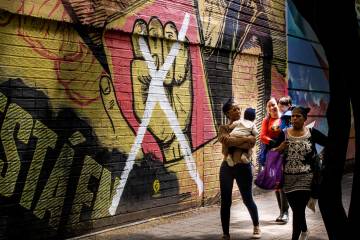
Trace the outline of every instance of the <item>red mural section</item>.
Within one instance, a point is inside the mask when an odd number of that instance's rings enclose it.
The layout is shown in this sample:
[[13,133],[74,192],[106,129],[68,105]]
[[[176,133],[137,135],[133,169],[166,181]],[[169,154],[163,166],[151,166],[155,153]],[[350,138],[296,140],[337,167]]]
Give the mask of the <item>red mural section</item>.
[[[187,32],[186,37],[190,43],[189,52],[190,50],[191,78],[192,105],[191,112],[190,130],[192,149],[194,150],[216,137],[216,132],[213,124],[213,120],[207,92],[203,66],[201,60],[200,46],[196,45],[199,37],[196,18],[196,15],[190,13],[190,20]],[[132,82],[131,63],[133,61],[135,48],[133,46],[131,36],[127,35],[120,35],[118,31],[107,30],[104,35],[104,39],[107,50],[108,49],[113,71],[112,75],[118,102],[124,116],[136,133],[140,123],[139,117],[135,116]],[[127,18],[123,28],[124,32],[133,32],[135,22],[140,18],[147,24],[153,16],[152,14],[157,13],[156,17],[164,24],[170,22],[174,24],[179,31],[186,12],[193,12],[193,8],[189,5],[182,11],[168,10],[160,3],[154,3],[140,11],[137,15]],[[151,133],[147,131],[144,138],[142,145],[144,153],[154,153],[156,157],[162,160],[161,150],[156,141]]]

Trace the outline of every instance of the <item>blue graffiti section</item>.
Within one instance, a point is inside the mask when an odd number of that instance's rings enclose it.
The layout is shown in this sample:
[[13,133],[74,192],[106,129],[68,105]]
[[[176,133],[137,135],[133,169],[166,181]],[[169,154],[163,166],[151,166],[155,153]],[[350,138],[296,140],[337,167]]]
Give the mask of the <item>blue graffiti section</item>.
[[300,38],[302,38],[307,39],[311,41],[318,42],[316,35],[312,29],[309,24],[300,14],[297,10],[292,1],[287,1],[287,31],[289,35],[296,36]]
[[312,42],[302,39],[295,37],[288,36],[288,60],[291,62],[297,62],[303,64],[309,65],[322,68],[327,68],[327,63],[325,55],[322,48],[320,44]]
[[329,92],[328,79],[328,71],[325,69],[297,64],[298,63],[288,63],[289,73],[289,88],[294,89],[303,89],[317,91]]
[[311,108],[310,115],[307,123],[315,122],[314,126],[323,132],[327,134],[328,128],[326,117],[327,108],[329,101],[328,67],[328,63],[324,51],[317,38],[316,35],[308,23],[299,13],[291,1],[288,1],[287,7],[288,59],[288,77],[289,95],[292,97],[294,104],[304,105]]

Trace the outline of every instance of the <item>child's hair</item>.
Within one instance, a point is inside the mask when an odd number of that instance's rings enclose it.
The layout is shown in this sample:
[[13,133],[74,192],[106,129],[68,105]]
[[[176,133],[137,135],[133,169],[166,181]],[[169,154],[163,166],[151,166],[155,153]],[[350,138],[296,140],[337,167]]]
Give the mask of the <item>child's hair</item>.
[[281,97],[278,102],[278,104],[280,104],[286,106],[291,106],[292,104],[292,100],[290,96],[283,96],[285,97]]
[[248,107],[250,108],[246,108],[246,110],[244,112],[244,119],[251,121],[254,121],[256,117],[256,112],[254,108]]

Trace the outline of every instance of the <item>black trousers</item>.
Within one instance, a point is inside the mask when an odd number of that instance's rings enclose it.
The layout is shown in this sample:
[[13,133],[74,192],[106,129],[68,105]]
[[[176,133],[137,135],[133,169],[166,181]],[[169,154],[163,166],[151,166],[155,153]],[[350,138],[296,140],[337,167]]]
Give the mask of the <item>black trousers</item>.
[[310,191],[292,191],[294,192],[286,193],[286,194],[289,204],[293,212],[293,225],[292,240],[298,240],[299,237],[301,233],[307,231],[307,227],[306,220],[305,212],[306,206],[310,198]]
[[223,233],[229,235],[230,211],[232,200],[232,195],[233,183],[235,179],[239,188],[242,199],[249,212],[254,226],[258,226],[259,224],[258,212],[257,207],[253,199],[252,192],[252,183],[253,181],[252,168],[251,164],[237,164],[233,167],[229,167],[225,160],[220,167],[220,179],[221,201],[221,212],[220,210]]
[[279,190],[275,190],[275,193],[277,201],[280,211],[280,215],[283,215],[285,212],[287,215],[289,207],[288,200],[287,200],[285,192],[284,193],[283,189],[277,189]]

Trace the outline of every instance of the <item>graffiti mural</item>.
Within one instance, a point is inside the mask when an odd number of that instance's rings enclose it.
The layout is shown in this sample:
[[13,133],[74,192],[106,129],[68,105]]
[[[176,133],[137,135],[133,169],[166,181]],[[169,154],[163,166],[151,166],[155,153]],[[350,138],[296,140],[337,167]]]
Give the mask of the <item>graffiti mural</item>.
[[[231,95],[238,100],[242,108],[253,107],[257,109],[259,123],[264,114],[265,102],[270,95],[287,95],[284,3],[269,1],[178,0],[171,7],[162,1],[133,0],[129,1],[39,0],[29,1],[0,2],[0,179],[2,188],[0,194],[0,234],[12,238],[54,238],[78,235],[98,227],[141,219],[169,212],[169,207],[176,205],[178,210],[201,205],[216,199],[219,191],[218,170],[222,160],[221,147],[216,138],[218,124],[222,123],[221,105]],[[16,231],[20,225],[25,231]],[[40,229],[43,235],[35,234]]]
[[[116,151],[110,152],[105,148],[100,146],[98,139],[93,135],[91,127],[84,121],[78,118],[71,109],[64,109],[55,115],[50,109],[49,102],[44,94],[28,87],[20,79],[13,79],[1,84],[1,122],[2,164],[0,208],[2,216],[6,216],[7,226],[7,235],[14,238],[22,234],[33,233],[32,225],[19,232],[18,225],[27,224],[32,219],[42,227],[47,222],[54,234],[58,231],[62,231],[65,224],[76,224],[82,221],[109,216],[108,209],[115,191],[115,187],[121,178],[118,173],[125,168],[126,155]],[[136,165],[129,178],[131,182],[125,189],[124,204],[128,205],[135,199],[139,202],[152,200],[156,194],[163,197],[178,195],[177,178],[174,173],[169,172],[150,155],[145,155],[143,159]],[[24,95],[25,91],[29,95],[37,95],[41,98],[30,101]],[[40,103],[44,110],[40,111],[32,107]],[[153,187],[154,183],[163,188],[163,184],[168,186],[163,189]],[[14,202],[19,204],[9,208],[9,204]],[[168,203],[178,201],[169,199]],[[11,84],[13,88],[6,88]]]
[[[304,19],[306,19],[316,34],[325,51],[328,62],[330,98],[327,109],[328,131],[329,140],[326,147],[324,155],[324,163],[321,193],[319,197],[319,206],[329,238],[340,238],[354,235],[355,218],[352,216],[357,216],[357,210],[356,203],[359,202],[356,198],[358,189],[356,180],[348,187],[352,188],[351,202],[348,214],[344,209],[341,199],[342,190],[341,183],[345,169],[350,165],[350,169],[354,170],[354,179],[357,179],[355,167],[356,163],[355,154],[352,160],[347,159],[347,153],[349,153],[349,139],[354,141],[359,132],[350,134],[351,124],[351,119],[354,119],[352,123],[354,128],[358,130],[358,113],[357,108],[358,104],[358,96],[355,85],[355,80],[353,76],[357,75],[358,61],[346,61],[349,54],[358,55],[359,31],[355,1],[347,2],[341,5],[324,3],[319,1],[300,1],[294,0],[292,1]],[[333,25],[338,30],[335,35],[333,31]],[[358,142],[352,146],[359,150]],[[338,17],[333,19],[334,14]],[[331,29],[326,27],[331,25]]]
[[[208,74],[208,82],[214,111],[217,123],[221,124],[221,107],[224,99],[235,95],[239,101],[243,96],[236,96],[238,89],[233,89],[233,75],[238,75],[241,68],[241,74],[246,74],[246,70],[251,71],[248,66],[242,66],[241,64],[248,61],[252,61],[251,66],[255,68],[255,76],[257,71],[256,66],[259,64],[264,64],[261,68],[263,76],[259,82],[267,93],[265,95],[270,96],[271,69],[270,64],[273,55],[270,31],[268,25],[262,26],[264,21],[266,25],[266,16],[263,4],[259,1],[199,1],[199,8],[205,46],[203,51],[205,64]],[[214,8],[219,9],[223,14],[220,22],[212,20],[220,16],[215,14]],[[262,58],[256,57],[255,61],[253,55],[258,56],[262,53]],[[246,57],[241,55],[248,53],[251,57]],[[251,79],[255,84],[257,79]],[[221,85],[221,91],[218,90]]]
[[256,108],[256,125],[260,130],[262,120],[266,113],[266,102],[272,95],[278,97],[287,95],[286,67],[285,32],[284,12],[278,12],[274,9],[282,8],[281,4],[270,1],[222,1],[218,0],[210,1],[198,1],[199,21],[202,40],[205,46],[202,50],[212,106],[214,113],[216,125],[222,124],[226,118],[222,115],[221,108],[225,98],[234,97],[243,109],[249,107]]
[[[316,128],[325,133],[328,133],[328,128],[326,116],[327,107],[329,102],[329,78],[328,63],[323,49],[319,42],[318,38],[309,24],[301,15],[297,10],[293,2],[289,1],[287,6],[288,38],[288,59],[289,63],[288,67],[289,75],[289,94],[293,99],[295,104],[305,105],[311,107],[310,116],[308,122],[314,122]],[[351,133],[350,136],[347,157],[350,159],[355,157],[355,150],[354,139],[355,135],[354,122],[352,121]]]

